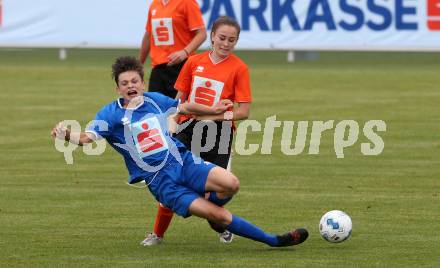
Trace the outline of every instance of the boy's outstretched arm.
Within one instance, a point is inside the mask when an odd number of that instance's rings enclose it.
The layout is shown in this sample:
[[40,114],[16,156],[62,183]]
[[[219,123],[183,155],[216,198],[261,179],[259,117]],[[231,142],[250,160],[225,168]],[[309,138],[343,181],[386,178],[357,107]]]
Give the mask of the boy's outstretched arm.
[[94,134],[86,132],[83,132],[73,133],[60,122],[53,128],[51,132],[51,136],[55,139],[56,138],[63,139],[72,143],[77,144],[82,146],[83,144],[92,143],[96,138]]
[[212,107],[210,107],[203,105],[195,103],[189,103],[187,102],[179,104],[178,109],[180,114],[204,115],[216,115],[221,114],[228,110],[228,109],[233,107],[233,102],[229,100],[225,99],[219,102]]

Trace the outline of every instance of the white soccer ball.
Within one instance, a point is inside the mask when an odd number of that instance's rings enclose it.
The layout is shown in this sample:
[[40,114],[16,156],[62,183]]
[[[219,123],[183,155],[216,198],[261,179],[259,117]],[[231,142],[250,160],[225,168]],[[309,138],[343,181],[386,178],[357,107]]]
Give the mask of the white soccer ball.
[[319,230],[322,237],[326,240],[333,243],[339,243],[344,241],[350,237],[352,229],[352,221],[350,217],[345,213],[341,211],[337,210],[333,210],[324,214],[321,219],[319,225]]

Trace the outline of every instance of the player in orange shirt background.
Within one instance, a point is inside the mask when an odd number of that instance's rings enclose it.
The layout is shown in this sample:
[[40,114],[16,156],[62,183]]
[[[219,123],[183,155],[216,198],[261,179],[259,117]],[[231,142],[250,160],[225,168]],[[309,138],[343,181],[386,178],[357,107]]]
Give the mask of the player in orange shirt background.
[[153,0],[149,8],[145,34],[143,38],[139,54],[139,60],[143,65],[149,55],[151,59],[152,67],[148,85],[148,92],[159,92],[174,99],[176,92],[174,89],[174,84],[181,69],[185,61],[206,39],[206,31],[200,8],[196,0]]
[[[178,90],[177,98],[184,102],[197,103],[212,107],[222,99],[229,99],[235,103],[234,108],[225,115],[201,117],[185,116],[179,118],[180,126],[184,126],[175,136],[189,149],[204,160],[215,164],[226,169],[230,158],[234,126],[232,121],[247,119],[249,115],[250,105],[252,100],[248,67],[242,60],[232,53],[240,35],[240,26],[234,19],[224,16],[219,18],[214,22],[211,33],[211,50],[189,57],[181,71],[174,87]],[[143,241],[144,245],[155,245],[161,243],[165,232],[172,218],[172,211],[160,205],[153,232]],[[221,242],[228,243],[232,241],[233,235],[222,226],[210,223],[211,227],[219,233]],[[200,129],[205,123],[210,124],[215,124],[217,131],[209,133],[207,128]],[[201,151],[201,147],[195,149],[192,143],[195,139],[197,144],[202,146],[207,151]],[[203,120],[203,124],[198,123]]]

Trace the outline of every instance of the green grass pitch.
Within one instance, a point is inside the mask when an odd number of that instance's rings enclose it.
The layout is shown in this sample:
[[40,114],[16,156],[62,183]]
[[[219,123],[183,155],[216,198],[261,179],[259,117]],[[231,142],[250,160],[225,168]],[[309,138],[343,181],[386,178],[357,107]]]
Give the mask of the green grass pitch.
[[[108,145],[103,156],[87,156],[79,148],[74,154],[74,165],[66,165],[62,154],[55,149],[49,133],[55,123],[64,119],[78,119],[83,128],[99,108],[116,97],[109,67],[117,55],[136,55],[136,50],[69,50],[67,61],[58,61],[57,50],[14,50],[0,49],[0,127],[0,264],[5,267],[115,266],[130,267],[355,267],[436,267],[440,261],[440,53],[321,53],[320,60],[288,64],[284,52],[238,52],[249,65],[254,99],[250,117],[264,123],[265,118],[276,114],[278,120],[303,121],[319,121],[352,119],[359,122],[361,130],[358,142],[344,151],[345,158],[337,160],[333,147],[333,129],[323,133],[319,155],[308,155],[309,132],[304,153],[294,156],[285,156],[280,149],[281,129],[276,129],[271,155],[234,156],[233,169],[241,180],[241,190],[228,207],[233,212],[250,220],[269,232],[282,233],[293,228],[303,226],[309,229],[311,234],[307,242],[298,247],[277,249],[239,237],[230,245],[221,244],[206,222],[194,217],[185,220],[175,216],[163,245],[151,248],[138,246],[146,230],[151,230],[156,210],[156,203],[146,189],[137,189],[126,185],[127,174],[121,159]],[[318,222],[324,212],[338,208],[347,212],[353,219],[353,233],[349,240],[340,244],[330,244],[319,237]],[[385,144],[384,152],[377,156],[363,156],[360,143],[369,141],[362,135],[363,123],[374,119],[385,120],[388,131],[379,133]],[[261,143],[262,132],[249,134],[247,143]]]

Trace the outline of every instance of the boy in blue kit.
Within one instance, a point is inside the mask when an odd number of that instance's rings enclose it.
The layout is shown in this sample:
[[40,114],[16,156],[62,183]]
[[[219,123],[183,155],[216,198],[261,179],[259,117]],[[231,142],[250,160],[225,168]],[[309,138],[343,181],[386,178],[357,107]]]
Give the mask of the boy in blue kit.
[[[297,229],[282,235],[274,235],[266,233],[255,225],[231,213],[223,207],[239,190],[239,181],[231,172],[207,162],[195,156],[182,144],[171,136],[167,130],[167,117],[177,114],[215,115],[222,114],[234,105],[228,100],[223,100],[213,107],[209,107],[194,103],[181,103],[158,93],[144,93],[143,67],[135,57],[119,57],[112,67],[112,74],[117,86],[116,89],[121,98],[105,106],[97,113],[94,123],[85,132],[74,133],[59,123],[53,128],[51,133],[52,137],[62,139],[81,145],[103,138],[118,152],[123,156],[130,176],[129,183],[144,181],[155,198],[161,203],[183,217],[194,215],[224,226],[228,230],[237,235],[261,242],[273,247],[280,247],[296,245],[305,241],[309,233],[304,229]],[[205,193],[209,193],[209,198],[205,199]]]

